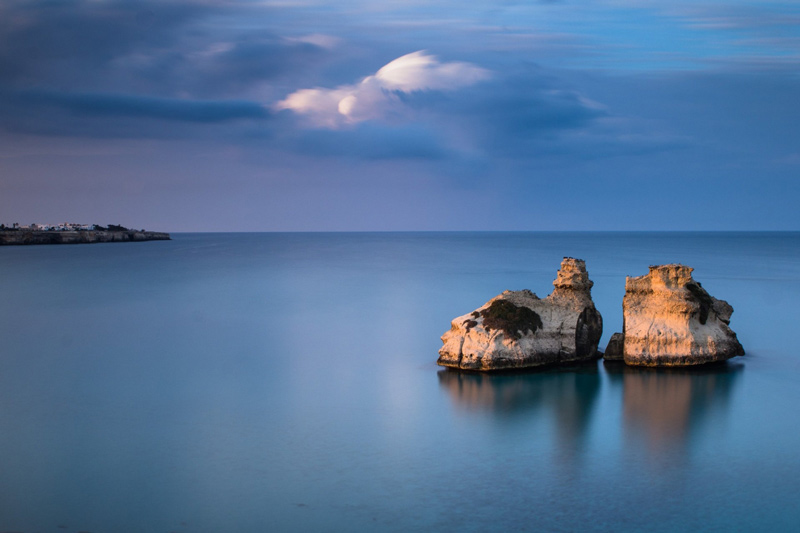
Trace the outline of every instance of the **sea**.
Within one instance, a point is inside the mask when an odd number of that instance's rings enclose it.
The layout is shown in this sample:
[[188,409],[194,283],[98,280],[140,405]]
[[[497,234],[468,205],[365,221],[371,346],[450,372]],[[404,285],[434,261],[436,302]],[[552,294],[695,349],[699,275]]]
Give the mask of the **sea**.
[[[800,527],[800,233],[425,232],[421,233],[176,233],[169,242],[0,247],[0,532],[81,532],[614,531],[797,531]],[[564,255],[584,259],[593,285],[592,296],[605,321],[601,349],[621,327],[625,277],[644,275],[652,264],[681,263],[694,267],[694,276],[710,294],[733,305],[732,327],[747,353],[720,365],[682,370],[640,369],[604,362],[518,373],[484,374],[451,371],[436,365],[441,337],[455,317],[471,311],[506,289],[528,289],[546,297]]]

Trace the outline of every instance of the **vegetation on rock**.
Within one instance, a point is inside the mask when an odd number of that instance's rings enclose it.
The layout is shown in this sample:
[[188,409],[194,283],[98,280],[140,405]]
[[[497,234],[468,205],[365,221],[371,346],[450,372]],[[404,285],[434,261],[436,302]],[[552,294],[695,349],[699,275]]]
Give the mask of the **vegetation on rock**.
[[517,340],[523,335],[529,331],[534,334],[543,324],[540,316],[528,307],[519,307],[507,300],[499,299],[493,302],[489,307],[481,311],[480,314],[483,318],[483,326],[487,329],[497,329],[501,330],[512,339]]

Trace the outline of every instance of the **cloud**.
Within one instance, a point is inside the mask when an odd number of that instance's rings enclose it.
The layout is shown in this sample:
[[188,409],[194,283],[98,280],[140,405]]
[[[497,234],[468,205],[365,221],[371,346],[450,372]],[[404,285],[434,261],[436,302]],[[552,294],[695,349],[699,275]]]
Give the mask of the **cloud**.
[[[221,124],[247,120],[262,120],[270,117],[272,113],[259,103],[242,100],[201,100],[170,98],[125,94],[89,93],[66,93],[38,90],[23,91],[0,91],[0,128],[10,131],[48,135],[92,137],[147,137],[182,136],[196,134],[187,130],[186,124]],[[164,129],[167,123],[175,125]],[[183,128],[182,134],[176,127]]]
[[0,33],[3,37],[3,45],[0,49],[0,79],[5,84],[37,84],[57,82],[64,84],[80,83],[82,78],[98,76],[97,70],[106,68],[117,58],[130,53],[157,50],[174,42],[176,33],[190,22],[210,13],[211,9],[200,4],[185,2],[155,2],[151,0],[136,3],[119,1],[97,2],[77,0],[69,2],[38,1],[5,3],[0,8]]
[[245,118],[258,119],[267,117],[268,112],[264,107],[254,102],[240,101],[227,101],[193,100],[120,94],[72,94],[45,92],[30,92],[19,96],[21,100],[34,104],[58,107],[76,114],[92,116],[129,117],[140,117],[193,122],[220,122]]
[[258,34],[237,35],[233,41],[211,43],[202,51],[193,55],[181,54],[171,54],[157,60],[149,71],[146,67],[142,70],[152,76],[157,83],[162,83],[165,76],[175,77],[174,83],[190,89],[193,94],[207,95],[225,95],[243,92],[265,81],[273,81],[282,76],[296,75],[301,66],[307,69],[324,56],[325,47],[317,43],[325,40],[321,37],[312,36],[309,40],[284,38],[262,32]]
[[[293,87],[316,83],[305,76],[313,66],[327,57],[327,51],[338,44],[335,36],[317,33],[286,37],[282,35],[283,28],[268,25],[276,9],[237,2],[229,4],[187,0],[161,2],[154,0],[79,0],[61,1],[39,0],[14,1],[0,2],[0,88],[47,88],[75,92],[132,92],[165,96],[188,95],[201,98],[219,98],[255,94],[273,82],[289,77]],[[263,98],[276,99],[286,94],[286,87],[281,88]],[[222,20],[247,20],[247,24],[221,23]]]
[[400,112],[402,105],[402,95],[422,91],[450,91],[473,85],[491,77],[488,70],[466,62],[454,62],[442,63],[435,56],[418,51],[400,57],[385,65],[373,75],[365,77],[357,84],[340,86],[333,89],[319,88],[298,90],[276,104],[275,110],[290,110],[307,118],[312,126],[334,129],[371,119],[386,118]]
[[408,92],[420,90],[450,90],[474,84],[489,77],[489,71],[468,63],[460,62],[440,63],[435,56],[427,55],[422,50],[402,56],[392,61],[383,67],[376,73],[375,78],[380,81],[381,86],[389,90]]
[[455,94],[429,93],[416,93],[405,99],[405,104],[415,115],[438,125],[442,136],[447,138],[465,154],[530,158],[564,144],[574,146],[576,142],[567,142],[566,138],[575,139],[587,134],[598,126],[599,120],[609,116],[610,112],[606,107],[592,100],[546,69],[526,65],[499,72],[490,82],[467,88]]
[[[411,159],[446,160],[451,163],[489,161],[496,157],[534,158],[560,150],[583,150],[589,138],[594,139],[603,119],[610,116],[610,110],[570,86],[553,71],[525,64],[492,71],[491,77],[476,83],[488,71],[463,69],[464,76],[453,74],[462,70],[464,64],[437,68],[443,65],[427,54],[415,53],[392,62],[358,84],[326,89],[319,88],[296,91],[272,109],[292,110],[275,115],[286,120],[278,135],[289,150],[323,157],[342,156],[366,159]],[[292,116],[300,115],[306,120],[299,123]],[[455,86],[460,90],[446,90]]]

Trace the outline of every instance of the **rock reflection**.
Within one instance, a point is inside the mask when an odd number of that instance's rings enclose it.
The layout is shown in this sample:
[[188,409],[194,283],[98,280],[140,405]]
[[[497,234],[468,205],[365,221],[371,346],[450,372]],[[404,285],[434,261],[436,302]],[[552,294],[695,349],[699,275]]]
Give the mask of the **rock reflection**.
[[693,430],[713,415],[725,411],[744,365],[731,363],[688,369],[660,370],[630,367],[621,363],[605,362],[604,367],[613,385],[622,387],[623,415],[626,434],[645,440],[648,451],[654,454],[661,454],[669,450],[682,451],[689,445]]
[[505,416],[530,415],[538,410],[553,415],[557,442],[564,449],[577,449],[583,442],[601,386],[597,365],[593,364],[548,371],[506,374],[488,374],[470,373],[453,370],[438,371],[439,385],[448,392],[457,406],[468,411],[486,411]]

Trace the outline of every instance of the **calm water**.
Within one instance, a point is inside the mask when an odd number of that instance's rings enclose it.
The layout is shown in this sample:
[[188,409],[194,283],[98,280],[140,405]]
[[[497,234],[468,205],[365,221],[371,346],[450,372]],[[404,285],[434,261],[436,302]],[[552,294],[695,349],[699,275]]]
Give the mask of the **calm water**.
[[[413,234],[176,234],[172,242],[0,248],[0,530],[52,532],[387,531],[590,531],[796,531],[800,524],[800,354],[797,347],[800,292],[800,234],[421,233]],[[695,267],[695,277],[716,297],[728,300],[735,308],[731,324],[749,355],[703,371],[644,371],[603,364],[514,375],[460,374],[435,366],[441,336],[453,318],[473,309],[503,290],[529,288],[543,296],[550,292],[561,257],[583,257],[594,283],[593,297],[606,323],[601,347],[620,326],[625,276],[646,274],[648,264],[679,262]]]

